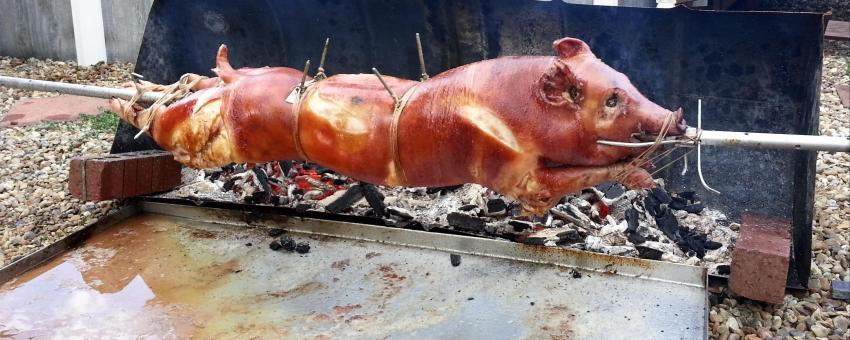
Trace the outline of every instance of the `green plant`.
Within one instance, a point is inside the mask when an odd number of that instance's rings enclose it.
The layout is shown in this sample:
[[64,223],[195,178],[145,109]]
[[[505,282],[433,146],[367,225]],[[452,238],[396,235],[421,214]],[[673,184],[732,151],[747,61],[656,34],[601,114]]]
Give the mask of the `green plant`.
[[44,121],[39,125],[38,126],[39,129],[46,130],[58,130],[63,128],[67,126],[67,122],[48,121]]
[[114,112],[110,110],[103,110],[96,115],[92,115],[80,114],[80,121],[96,133],[109,133],[113,132],[117,129],[119,121],[118,115]]

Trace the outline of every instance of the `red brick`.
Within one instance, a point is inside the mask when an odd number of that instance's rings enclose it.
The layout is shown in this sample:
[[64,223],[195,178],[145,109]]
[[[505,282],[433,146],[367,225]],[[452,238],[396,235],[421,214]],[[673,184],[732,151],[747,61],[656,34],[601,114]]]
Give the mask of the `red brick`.
[[137,165],[137,175],[135,179],[136,186],[139,190],[140,193],[150,193],[152,187],[151,182],[153,167],[153,162],[151,157],[139,157]]
[[[71,159],[71,172],[69,176],[69,190],[73,196],[83,199],[83,189],[87,190],[85,199],[94,201],[128,197],[170,190],[180,184],[180,173],[181,167],[169,153],[161,151],[147,151],[121,154],[98,156],[90,156]],[[83,183],[82,172],[82,166],[86,167],[86,183]]]
[[124,175],[123,173],[124,182],[123,186],[124,188],[123,192],[123,196],[134,196],[142,194],[143,192],[140,188],[137,179],[139,177],[138,168],[139,163],[141,163],[141,158],[127,158],[124,163]]
[[747,214],[743,217],[731,264],[730,289],[734,294],[754,300],[778,304],[783,301],[788,270],[790,253],[790,233],[791,225],[790,221],[778,218],[755,214]]

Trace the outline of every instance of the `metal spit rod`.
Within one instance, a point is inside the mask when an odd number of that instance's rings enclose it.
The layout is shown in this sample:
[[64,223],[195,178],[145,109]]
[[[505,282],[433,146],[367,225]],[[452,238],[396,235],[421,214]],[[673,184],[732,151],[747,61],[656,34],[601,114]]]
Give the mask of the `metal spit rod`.
[[[131,88],[125,89],[113,88],[89,85],[84,85],[58,82],[38,80],[4,76],[0,76],[0,86],[28,90],[50,92],[109,99],[114,98],[129,100],[136,94],[136,90]],[[137,102],[149,103],[153,103],[165,94],[158,92],[144,92]]]
[[[850,152],[850,137],[839,137],[783,134],[741,132],[702,130],[701,132],[694,128],[689,128],[683,138],[663,141],[664,144],[693,144],[697,142],[706,145],[769,149],[782,149],[839,152]],[[136,89],[123,89],[37,80],[4,76],[0,76],[0,86],[29,90],[53,92],[92,97],[130,99],[136,94]],[[599,141],[600,144],[628,147],[643,147],[650,146],[654,142],[636,143],[628,143],[608,141]],[[145,92],[138,101],[145,103],[152,103],[164,95],[159,92]]]
[[806,150],[813,151],[842,152],[850,152],[850,137],[841,137],[785,134],[761,133],[703,130],[700,134],[697,129],[689,128],[684,136],[700,141],[701,145],[736,146],[747,148],[774,149]]

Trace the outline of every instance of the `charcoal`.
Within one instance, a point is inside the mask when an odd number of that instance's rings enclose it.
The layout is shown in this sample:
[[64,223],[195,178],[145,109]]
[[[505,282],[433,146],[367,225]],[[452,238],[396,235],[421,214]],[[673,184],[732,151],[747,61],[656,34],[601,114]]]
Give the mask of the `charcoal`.
[[247,169],[244,164],[235,164],[232,170],[231,175],[234,175],[242,173],[246,171],[247,171]]
[[633,244],[637,245],[640,244],[644,243],[646,240],[646,238],[638,233],[636,232],[632,232],[634,233],[629,233],[627,236],[627,240]]
[[668,204],[669,208],[677,210],[683,210],[686,206],[690,205],[686,199],[679,197],[674,197],[672,201]]
[[225,191],[231,191],[233,188],[237,179],[236,177],[231,177],[223,183],[222,189]]
[[297,213],[302,213],[302,214],[308,211],[311,207],[311,205],[303,203],[300,203],[296,205],[295,209]]
[[423,226],[420,222],[411,220],[401,220],[403,221],[399,221],[395,222],[395,226],[399,228],[415,230],[424,230]]
[[716,266],[717,274],[722,275],[728,275],[731,273],[731,269],[730,265],[723,264]]
[[439,193],[442,194],[453,191],[463,186],[461,185],[452,185],[454,186],[436,187],[431,187],[426,189],[426,193],[429,194]]
[[695,202],[699,200],[699,199],[695,192],[693,191],[685,191],[677,194],[675,195],[682,198],[688,201],[689,202]]
[[582,277],[582,274],[578,271],[574,269],[573,268],[570,272],[571,277],[575,279],[578,279]]
[[507,223],[512,226],[515,232],[519,232],[530,229],[534,226],[532,224],[527,222],[515,220],[511,220]]
[[507,211],[507,205],[504,200],[500,198],[492,199],[487,201],[487,215],[504,215]]
[[651,241],[658,242],[659,240],[659,238],[655,235],[650,234],[650,235],[645,236],[645,238],[647,241]]
[[549,237],[543,236],[529,236],[525,239],[524,243],[532,245],[544,245]]
[[279,243],[281,246],[281,248],[287,251],[293,251],[296,249],[297,245],[296,241],[289,237],[285,236],[280,239]]
[[346,181],[344,179],[336,178],[338,179],[333,179],[333,184],[338,186],[346,184]]
[[466,231],[479,232],[484,231],[486,224],[484,220],[480,218],[456,212],[452,212],[447,215],[447,220],[449,225],[457,229]]
[[267,231],[267,235],[271,237],[277,237],[283,235],[286,231],[283,229],[276,228],[272,228]]
[[290,161],[278,161],[280,167],[283,175],[285,177],[287,177],[289,173],[292,168],[292,162]]
[[219,179],[223,173],[223,171],[215,171],[211,173],[208,178],[211,181],[215,181]]
[[321,175],[330,174],[335,174],[335,172],[331,169],[323,167],[319,165],[316,165],[316,168],[317,174]]
[[635,246],[635,247],[638,252],[640,258],[644,259],[655,260],[661,260],[663,253],[661,250],[639,245]]
[[581,234],[578,230],[572,229],[557,234],[558,239],[559,239],[558,243],[575,243],[583,241],[585,236]]
[[698,214],[703,211],[705,207],[702,203],[697,203],[695,204],[691,204],[684,207],[681,210],[691,213]]
[[304,194],[304,190],[300,188],[295,188],[292,190],[292,194],[295,195],[302,195]]
[[722,244],[718,242],[710,240],[706,240],[704,244],[704,248],[708,250],[714,250],[718,249],[722,247]]
[[271,188],[269,183],[269,179],[264,169],[263,169],[259,166],[253,166],[252,170],[262,189],[267,192],[271,192]]
[[310,250],[310,245],[306,242],[298,242],[295,247],[294,249],[297,253],[301,254],[305,254],[309,252]]
[[282,248],[282,246],[280,242],[276,240],[274,240],[269,244],[269,248],[272,250],[276,251]]
[[706,235],[696,232],[684,227],[679,227],[679,238],[676,242],[677,246],[684,252],[689,254],[689,256],[695,256],[701,259],[705,254],[705,249]]
[[256,191],[250,195],[245,197],[244,202],[248,204],[256,204],[269,203],[271,199],[271,194],[267,191]]
[[636,233],[639,226],[639,212],[635,208],[631,208],[625,211],[625,218],[627,222],[628,226],[625,233],[631,234]]
[[655,216],[655,220],[658,227],[669,239],[675,242],[680,239],[678,232],[679,225],[678,221],[673,213],[668,209],[663,209]]
[[616,182],[608,182],[608,184],[602,184],[596,187],[603,193],[605,197],[613,198],[618,197],[625,193],[624,187]]
[[270,199],[270,203],[276,206],[283,204],[282,200],[280,196],[276,196],[272,195]]
[[651,189],[650,193],[659,203],[664,204],[669,204],[672,200],[670,196],[663,188],[659,187],[656,187]]
[[474,204],[468,204],[458,208],[458,210],[463,211],[470,211],[474,209],[478,208],[478,206]]
[[408,220],[413,219],[414,217],[410,211],[406,209],[401,208],[392,206],[386,208],[386,211],[391,215],[399,217]]
[[367,201],[370,206],[374,211],[377,216],[386,216],[386,210],[387,206],[384,202],[384,196],[374,185],[366,183],[362,183],[363,191],[365,197]]
[[461,255],[457,254],[450,254],[450,262],[453,267],[456,267],[460,265],[461,263]]
[[253,245],[251,242],[247,242],[246,244],[245,242],[245,246],[250,247]]
[[235,163],[231,163],[221,167],[221,169],[223,172],[227,172],[229,173],[234,171],[235,169]]
[[652,195],[647,195],[644,200],[644,207],[652,216],[657,217],[661,213],[661,209],[660,202]]
[[364,191],[362,186],[358,185],[354,185],[346,190],[344,194],[326,206],[325,209],[328,213],[337,214],[350,207],[364,197]]

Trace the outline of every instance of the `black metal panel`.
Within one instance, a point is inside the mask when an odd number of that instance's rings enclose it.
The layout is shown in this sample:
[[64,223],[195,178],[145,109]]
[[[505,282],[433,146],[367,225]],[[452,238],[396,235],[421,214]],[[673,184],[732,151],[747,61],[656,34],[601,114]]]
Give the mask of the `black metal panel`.
[[[496,0],[492,1],[408,0],[387,1],[301,0],[238,1],[218,0],[199,2],[160,0],[153,5],[135,70],[155,82],[170,83],[186,72],[210,74],[216,48],[223,42],[229,45],[234,66],[285,66],[301,68],[307,58],[317,62],[325,36],[332,39],[326,68],[329,73],[367,73],[373,65],[385,73],[414,79],[419,77],[413,33],[421,32],[430,74],[470,62],[505,55],[551,55],[551,41],[567,35],[585,40],[602,60],[626,74],[646,96],[667,108],[683,107],[690,125],[696,125],[697,98],[703,98],[704,129],[805,134],[816,134],[821,60],[823,23],[820,14],[698,11],[681,8],[671,10],[575,5],[558,2]],[[703,170],[708,182],[724,194],[714,195],[703,190],[694,170],[681,177],[681,165],[672,166],[663,176],[672,190],[697,189],[709,206],[723,210],[734,220],[750,210],[794,220],[794,265],[789,283],[806,285],[809,271],[815,154],[808,152],[760,151],[706,146],[703,156]],[[112,152],[151,148],[150,141],[127,139],[136,130],[122,123]],[[690,168],[695,170],[695,157],[690,157]]]

